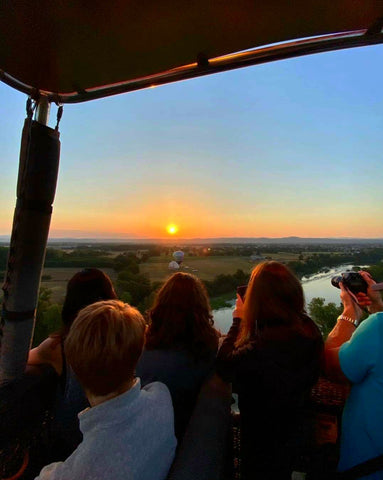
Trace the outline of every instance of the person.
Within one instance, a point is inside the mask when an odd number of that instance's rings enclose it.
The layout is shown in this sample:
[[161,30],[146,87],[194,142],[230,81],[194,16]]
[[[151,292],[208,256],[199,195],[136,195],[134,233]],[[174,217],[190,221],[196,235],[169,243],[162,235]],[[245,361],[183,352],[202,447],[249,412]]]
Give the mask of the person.
[[64,343],[72,324],[78,313],[84,307],[101,300],[118,299],[109,276],[97,268],[87,268],[77,273],[69,280],[61,315],[63,324],[61,330],[52,334],[38,346],[29,352],[28,364],[50,364],[56,371],[59,377],[59,387],[56,397],[51,428],[52,435],[51,444],[52,459],[63,459],[68,457],[82,440],[82,435],[79,429],[77,414],[89,405],[88,401],[82,388],[67,362]]
[[241,474],[244,479],[290,479],[292,473],[293,445],[296,440],[294,435],[303,425],[305,410],[311,388],[319,378],[323,349],[323,342],[320,331],[313,321],[306,315],[304,307],[304,295],[300,282],[286,266],[276,261],[266,261],[259,264],[253,269],[243,302],[238,294],[233,315],[233,323],[219,351],[217,359],[217,372],[224,380],[233,382],[233,389],[238,395],[238,404],[240,412],[241,444]]
[[166,386],[158,382],[152,383],[141,389],[140,380],[134,376],[135,367],[143,348],[146,325],[142,315],[134,308],[117,300],[97,302],[81,310],[73,323],[65,341],[65,348],[67,359],[87,395],[91,407],[79,413],[80,426],[84,440],[65,462],[57,462],[43,468],[36,480],[92,480],[108,478],[115,480],[165,480],[173,459],[176,445],[174,433],[173,411],[169,392]]
[[209,302],[205,287],[197,277],[186,273],[178,272],[169,277],[157,294],[153,307],[148,312],[149,322],[146,338],[145,349],[138,363],[136,373],[141,379],[143,385],[156,380],[165,383],[169,389],[172,397],[175,415],[175,430],[178,441],[182,438],[193,410],[202,383],[213,370],[218,344],[219,333],[215,330]]
[[[358,304],[344,285],[340,283],[341,291],[341,297],[344,307],[343,312],[339,317],[325,344],[325,355],[326,371],[328,375],[337,380],[351,382],[351,390],[343,412],[338,470],[342,472],[383,454],[383,303],[380,293],[370,288],[376,283],[367,272],[361,271],[360,274],[368,284],[367,294],[357,293]],[[364,479],[383,479],[383,458],[378,468],[374,467],[369,475],[365,469]],[[358,326],[362,313],[360,306],[366,307],[371,315]]]

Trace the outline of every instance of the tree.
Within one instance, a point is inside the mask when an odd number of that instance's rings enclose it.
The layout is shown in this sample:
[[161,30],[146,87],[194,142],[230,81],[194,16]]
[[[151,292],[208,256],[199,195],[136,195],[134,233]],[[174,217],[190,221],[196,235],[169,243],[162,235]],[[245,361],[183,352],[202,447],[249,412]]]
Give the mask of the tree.
[[325,304],[325,298],[316,297],[311,300],[308,306],[308,310],[311,317],[315,322],[318,326],[321,332],[323,337],[326,338],[335,325],[338,316],[342,313],[343,309],[342,303],[338,306],[332,302]]
[[116,272],[127,271],[132,272],[130,273],[138,274],[139,272],[139,261],[136,257],[132,255],[121,254],[117,256],[116,256],[114,260],[113,261],[113,267]]
[[[119,272],[116,283],[117,292],[120,297],[128,298],[132,300],[128,303],[130,303],[134,306],[138,306],[152,291],[152,287],[149,279],[146,275],[142,274],[135,274],[130,271],[124,270]],[[125,296],[128,292],[129,296]]]
[[35,327],[32,347],[36,346],[39,344],[52,333],[60,328],[61,324],[61,311],[62,307],[57,304],[52,304],[51,302],[52,290],[45,287],[41,287],[39,293],[38,305],[37,306]]

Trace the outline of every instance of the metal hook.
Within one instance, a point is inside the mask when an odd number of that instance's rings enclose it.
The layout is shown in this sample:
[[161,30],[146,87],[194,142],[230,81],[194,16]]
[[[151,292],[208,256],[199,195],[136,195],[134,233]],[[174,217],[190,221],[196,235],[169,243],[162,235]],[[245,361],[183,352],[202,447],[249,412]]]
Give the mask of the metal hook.
[[57,121],[56,125],[55,130],[58,131],[59,125],[60,122],[63,114],[63,106],[58,104],[57,117]]
[[28,97],[26,103],[26,110],[27,116],[30,120],[32,118],[33,114],[33,105],[32,98],[30,97]]

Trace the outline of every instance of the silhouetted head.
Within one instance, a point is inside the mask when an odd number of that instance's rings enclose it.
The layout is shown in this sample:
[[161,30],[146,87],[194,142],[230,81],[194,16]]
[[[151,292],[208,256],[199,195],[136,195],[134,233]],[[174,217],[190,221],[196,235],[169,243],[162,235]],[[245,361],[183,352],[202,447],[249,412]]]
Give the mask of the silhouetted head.
[[259,332],[268,327],[272,327],[280,325],[292,325],[296,322],[300,321],[305,313],[304,306],[305,304],[303,290],[300,282],[290,270],[287,266],[275,261],[267,261],[257,265],[252,272],[246,293],[244,305],[244,312],[241,327],[237,341],[235,346],[241,346],[254,337],[258,331]]
[[183,348],[187,350],[197,359],[204,357],[217,349],[218,341],[218,334],[212,325],[214,324],[206,289],[198,278],[190,274],[177,272],[166,281],[157,294],[153,307],[149,311],[149,325],[146,342],[146,349],[174,349]]
[[86,268],[73,276],[68,282],[66,295],[62,311],[62,320],[64,325],[63,334],[65,335],[69,330],[79,311],[85,307],[99,301],[117,299],[117,296],[114,290],[113,285],[109,277],[105,273],[98,269],[94,268]]

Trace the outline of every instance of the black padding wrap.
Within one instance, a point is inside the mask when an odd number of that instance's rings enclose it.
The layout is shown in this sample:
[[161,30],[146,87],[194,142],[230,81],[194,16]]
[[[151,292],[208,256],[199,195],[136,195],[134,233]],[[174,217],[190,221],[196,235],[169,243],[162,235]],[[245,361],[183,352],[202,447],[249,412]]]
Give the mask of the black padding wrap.
[[14,322],[23,321],[33,319],[35,314],[35,310],[20,312],[10,311],[3,308],[2,311],[2,319]]
[[51,214],[53,210],[53,208],[51,204],[46,202],[35,200],[33,200],[20,198],[18,199],[17,200],[17,207],[27,210],[40,212],[41,213]]

